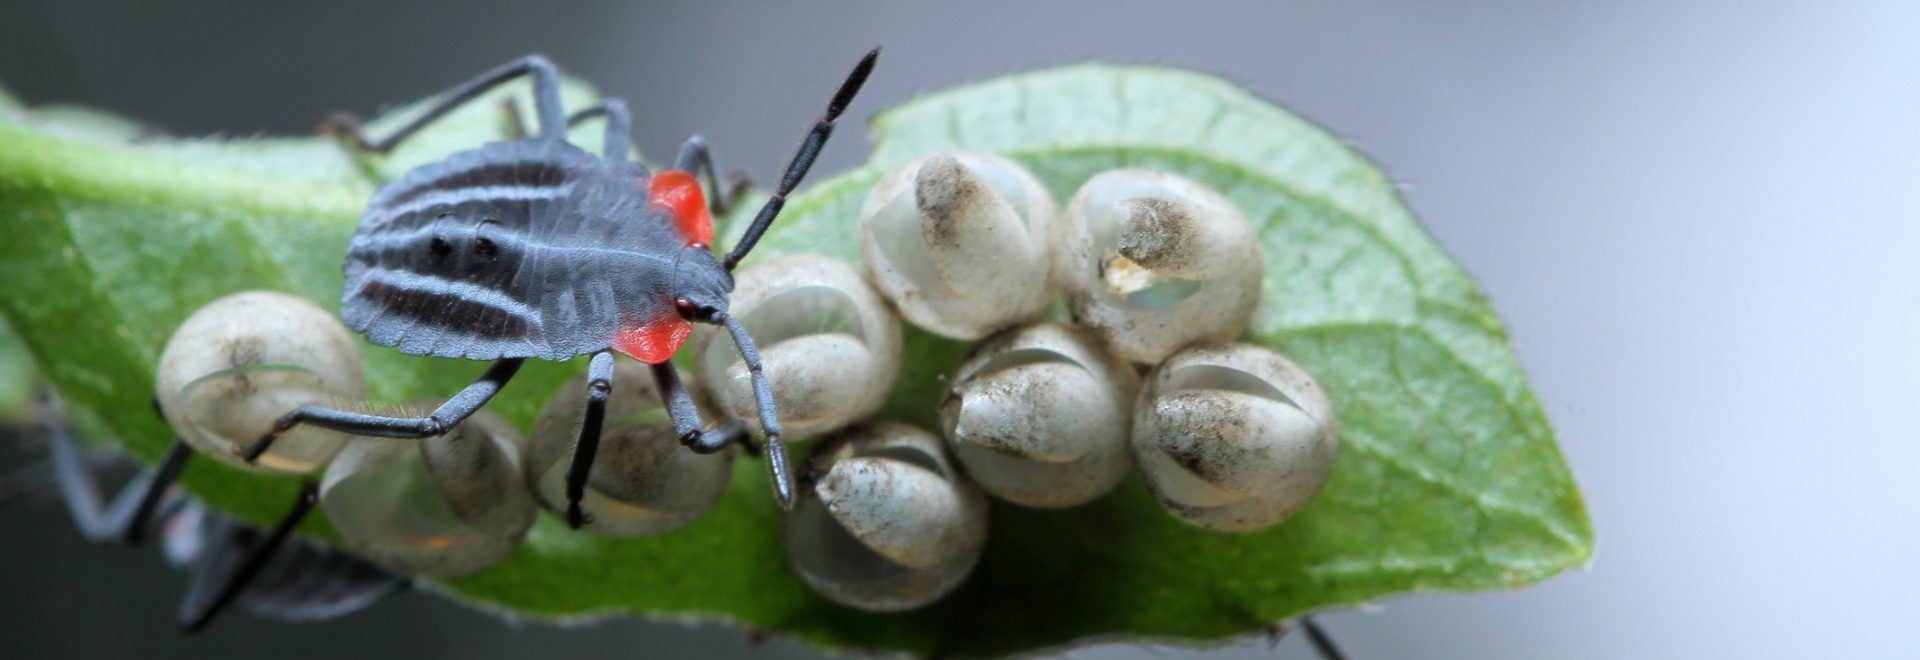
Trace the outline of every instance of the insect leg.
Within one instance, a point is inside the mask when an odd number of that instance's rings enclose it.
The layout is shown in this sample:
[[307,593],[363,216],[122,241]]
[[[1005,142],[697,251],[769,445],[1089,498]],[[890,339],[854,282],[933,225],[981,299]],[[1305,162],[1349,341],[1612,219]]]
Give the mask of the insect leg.
[[727,328],[749,371],[755,395],[759,418],[766,437],[766,453],[775,493],[783,509],[791,509],[794,486],[787,454],[780,438],[781,434],[770,388],[764,375],[757,349],[741,324],[731,316],[722,313],[714,315],[713,321],[723,325]]
[[573,455],[567,476],[566,493],[568,501],[567,524],[577,530],[587,521],[580,506],[602,432],[606,405],[611,392],[614,373],[614,361],[611,351],[601,351],[592,356],[588,370],[588,397],[582,426],[575,443]]
[[699,414],[684,383],[679,377],[676,369],[669,361],[651,366],[668,415],[678,434],[680,442],[696,453],[709,454],[723,450],[729,442],[744,438],[744,426],[730,422],[710,431],[703,432]]
[[317,501],[318,483],[307,479],[292,509],[257,546],[251,542],[258,531],[238,525],[229,528],[229,535],[214,547],[193,570],[188,593],[179,613],[179,623],[183,632],[198,632],[230,604],[255,578]]
[[359,149],[374,153],[387,153],[403,140],[452,110],[493,88],[520,76],[532,74],[539,137],[551,139],[565,139],[565,119],[559,95],[559,80],[556,67],[542,55],[530,55],[495,68],[443,95],[413,120],[382,140],[375,142],[367,140],[360,119],[348,113],[336,113],[320,127],[323,134],[343,135],[352,140]]
[[630,116],[627,106],[622,100],[609,98],[576,112],[566,122],[571,126],[587,119],[604,115],[606,119],[602,155],[604,159],[617,162],[626,161],[630,130]]
[[1346,656],[1334,643],[1331,637],[1310,617],[1301,617],[1301,624],[1307,635],[1308,640],[1319,655],[1325,660],[1345,660]]
[[[162,502],[167,489],[171,486],[194,453],[192,449],[183,439],[176,437],[170,446],[167,454],[159,466],[152,473],[142,473],[150,476],[143,493],[124,524],[123,542],[128,545],[139,545],[145,540],[154,512]],[[128,484],[130,489],[138,481]]]
[[704,171],[711,194],[708,199],[710,213],[719,216],[726,214],[747,187],[746,178],[739,176],[730,177],[727,186],[723,188],[718,178],[718,168],[714,163],[709,144],[704,136],[696,134],[688,138],[681,146],[673,169],[698,176]]
[[354,435],[408,439],[441,435],[470,416],[483,406],[509,382],[524,362],[524,358],[508,358],[495,361],[475,382],[456,394],[427,417],[417,418],[398,418],[352,412],[305,404],[276,420],[274,426],[244,450],[241,455],[247,462],[254,462],[269,449],[278,436],[299,424],[305,423]]
[[[64,423],[49,424],[48,449],[59,489],[76,526],[89,541],[102,544],[114,542],[122,536],[123,530],[118,527],[110,509],[125,506],[103,507],[97,483],[91,470]],[[129,486],[138,486],[146,475],[143,471]],[[124,490],[116,502],[127,499],[133,490]]]
[[102,507],[97,482],[64,422],[52,425],[49,444],[56,481],[77,527],[88,540],[101,544],[119,542],[136,545],[143,541],[154,511],[193,452],[182,440],[176,438],[166,457],[157,469],[144,470],[129,481],[110,505]]
[[775,193],[760,210],[740,241],[724,258],[723,264],[729,272],[747,255],[777,216],[783,206],[787,195],[791,193],[805,176],[832,132],[835,121],[862,86],[870,74],[879,54],[877,47],[861,59],[833,96],[824,115],[807,134],[783,176]]

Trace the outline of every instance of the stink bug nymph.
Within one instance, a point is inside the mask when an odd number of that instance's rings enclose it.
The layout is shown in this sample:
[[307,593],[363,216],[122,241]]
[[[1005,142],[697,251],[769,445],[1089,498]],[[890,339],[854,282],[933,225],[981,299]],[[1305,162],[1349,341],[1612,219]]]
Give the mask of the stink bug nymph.
[[[287,414],[242,453],[249,462],[258,458],[280,434],[302,423],[359,435],[413,439],[441,435],[479,409],[510,380],[527,357],[559,361],[590,354],[587,409],[567,477],[568,523],[577,529],[584,521],[579,506],[600,435],[617,351],[650,365],[682,443],[697,452],[716,452],[735,438],[725,431],[706,432],[670,358],[689,335],[692,322],[724,326],[749,367],[776,495],[784,508],[792,505],[793,485],[769,388],[753,341],[727,310],[733,270],[779,214],[786,197],[805,176],[842,113],[869,75],[879,53],[876,48],[857,63],[801,144],[773,194],[733,249],[722,258],[711,251],[711,215],[726,211],[706,143],[697,135],[683,145],[672,169],[654,173],[627,158],[629,115],[623,102],[610,98],[568,117],[562,112],[557,69],[542,56],[529,56],[494,69],[444,95],[406,125],[377,142],[368,140],[352,116],[336,115],[325,128],[367,152],[384,153],[449,111],[522,74],[532,76],[537,133],[517,140],[493,143],[425,165],[387,184],[374,195],[349,245],[340,317],[373,344],[396,347],[405,354],[494,361],[481,377],[424,418],[383,417],[306,404]],[[598,157],[565,141],[568,124],[596,115],[607,118],[604,146]],[[703,171],[715,193],[709,201],[695,177]]]

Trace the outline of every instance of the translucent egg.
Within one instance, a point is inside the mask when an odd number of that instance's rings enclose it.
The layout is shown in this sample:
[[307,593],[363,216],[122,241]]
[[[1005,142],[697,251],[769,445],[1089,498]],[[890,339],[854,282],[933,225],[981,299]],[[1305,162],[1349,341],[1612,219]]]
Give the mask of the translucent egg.
[[356,437],[330,463],[320,484],[320,502],[348,549],[400,574],[436,578],[452,578],[472,574],[495,564],[512,552],[533,522],[536,507],[523,479],[521,462],[524,440],[503,418],[483,409],[444,435],[417,440]]
[[308,473],[325,464],[351,436],[303,424],[287,431],[255,465],[242,460],[237,453],[270,429],[278,418],[304,404],[350,408],[366,396],[357,345],[351,333],[330,313],[300,297],[269,291],[252,291],[222,297],[196,311],[175,331],[162,352],[156,386],[159,403],[170,426],[198,452],[239,468],[280,473]]

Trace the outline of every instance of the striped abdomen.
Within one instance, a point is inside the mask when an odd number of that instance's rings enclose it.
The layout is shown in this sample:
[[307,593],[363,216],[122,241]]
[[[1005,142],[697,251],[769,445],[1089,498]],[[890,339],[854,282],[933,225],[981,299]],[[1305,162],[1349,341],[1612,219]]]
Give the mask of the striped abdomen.
[[660,299],[669,301],[670,251],[657,248],[646,227],[664,222],[645,206],[643,170],[628,163],[606,163],[565,142],[524,140],[490,144],[417,169],[382,188],[372,200],[348,249],[341,315],[346,324],[375,344],[393,346],[408,354],[475,359],[530,357],[559,360],[606,348],[622,320],[658,307]]

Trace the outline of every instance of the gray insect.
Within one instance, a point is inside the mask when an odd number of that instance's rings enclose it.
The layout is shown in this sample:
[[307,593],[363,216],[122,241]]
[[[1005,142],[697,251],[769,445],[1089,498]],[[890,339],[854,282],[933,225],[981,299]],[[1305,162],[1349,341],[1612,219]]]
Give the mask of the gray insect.
[[176,439],[165,460],[155,468],[142,469],[108,503],[102,500],[97,473],[129,460],[123,456],[100,457],[84,453],[73,438],[73,430],[49,400],[35,405],[34,423],[19,428],[45,440],[49,457],[0,480],[0,510],[57,489],[82,535],[94,544],[137,546],[157,536],[171,564],[189,571],[189,586],[177,615],[182,632],[200,632],[231,604],[255,616],[289,622],[328,620],[356,611],[409,587],[412,582],[348,552],[288,537],[314,501],[311,487],[303,492],[290,515],[269,531],[217,515],[170,484],[193,454],[183,441]]
[[[362,435],[408,439],[441,435],[479,409],[508,382],[527,358],[562,360],[588,354],[590,398],[567,477],[568,524],[577,528],[585,522],[579,505],[597,446],[612,378],[615,350],[650,365],[682,443],[698,453],[715,452],[735,440],[726,430],[704,431],[690,397],[669,359],[691,332],[692,322],[726,327],[751,374],[775,492],[783,508],[792,505],[793,485],[773,402],[756,348],[739,321],[727,313],[734,266],[753,248],[812,165],[840,115],[869,76],[879,53],[877,48],[859,61],[804,139],[773,194],[732,250],[722,258],[711,251],[711,215],[726,212],[706,140],[696,135],[683,145],[672,169],[654,173],[626,158],[630,116],[623,102],[610,98],[568,117],[562,112],[556,68],[542,56],[529,56],[492,70],[448,93],[399,130],[377,142],[367,140],[356,117],[336,115],[327,128],[368,152],[383,153],[454,108],[505,82],[531,74],[537,134],[513,141],[493,143],[418,168],[381,188],[372,199],[347,250],[341,319],[369,341],[415,355],[494,361],[479,379],[424,418],[383,417],[307,404],[282,417],[242,454],[255,461],[278,435],[301,423]],[[597,115],[607,118],[604,146],[597,157],[565,141],[567,125]],[[715,194],[708,203],[696,177],[702,170]]]

